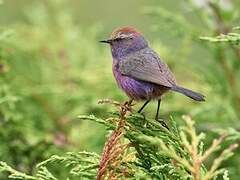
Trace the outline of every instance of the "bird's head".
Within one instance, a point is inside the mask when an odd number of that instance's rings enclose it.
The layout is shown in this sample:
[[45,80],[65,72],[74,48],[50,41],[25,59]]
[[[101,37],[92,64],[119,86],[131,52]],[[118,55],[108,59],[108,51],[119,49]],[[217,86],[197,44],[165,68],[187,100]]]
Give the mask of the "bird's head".
[[112,55],[115,57],[120,57],[130,53],[135,52],[139,50],[148,46],[148,44],[146,40],[144,39],[143,35],[134,28],[132,27],[121,27],[123,28],[116,29],[111,35],[110,39],[100,41],[101,43],[105,43],[110,44],[112,52]]

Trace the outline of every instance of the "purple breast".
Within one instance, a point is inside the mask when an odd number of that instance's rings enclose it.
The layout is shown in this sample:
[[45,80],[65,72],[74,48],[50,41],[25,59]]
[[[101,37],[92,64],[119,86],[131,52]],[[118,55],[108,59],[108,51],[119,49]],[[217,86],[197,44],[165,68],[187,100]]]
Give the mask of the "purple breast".
[[125,75],[121,74],[121,72],[119,72],[117,63],[113,63],[113,73],[118,85],[128,96],[130,98],[134,100],[144,100],[155,99],[159,98],[162,94],[168,90],[168,89],[158,85],[152,83],[146,82],[139,80],[134,79]]

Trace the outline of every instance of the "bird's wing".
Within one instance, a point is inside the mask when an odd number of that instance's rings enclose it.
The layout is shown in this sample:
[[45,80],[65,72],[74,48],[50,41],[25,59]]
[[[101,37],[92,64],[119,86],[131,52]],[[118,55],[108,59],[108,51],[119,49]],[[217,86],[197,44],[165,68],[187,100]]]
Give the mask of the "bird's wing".
[[156,52],[155,52],[149,48],[146,48],[126,56],[119,63],[119,69],[122,74],[129,76],[136,79],[144,81],[153,83],[171,88],[172,87],[176,84],[176,81],[174,76],[166,64],[160,61],[160,59]]

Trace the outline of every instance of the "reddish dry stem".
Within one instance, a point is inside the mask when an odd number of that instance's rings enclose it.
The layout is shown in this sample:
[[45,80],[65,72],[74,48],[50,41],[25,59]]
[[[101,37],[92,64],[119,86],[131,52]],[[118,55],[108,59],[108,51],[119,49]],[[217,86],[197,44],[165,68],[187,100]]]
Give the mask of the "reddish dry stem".
[[106,99],[104,100],[100,100],[98,103],[102,104],[105,103],[111,104],[118,107],[120,110],[120,119],[117,128],[113,131],[108,139],[105,144],[100,162],[99,167],[99,168],[96,179],[99,180],[103,179],[104,177],[108,177],[108,179],[115,179],[117,178],[114,172],[114,169],[116,169],[120,166],[121,162],[121,158],[126,149],[132,145],[130,144],[118,145],[120,139],[124,133],[125,119],[127,112],[131,111],[132,103],[132,101],[126,102],[122,104],[118,102]]

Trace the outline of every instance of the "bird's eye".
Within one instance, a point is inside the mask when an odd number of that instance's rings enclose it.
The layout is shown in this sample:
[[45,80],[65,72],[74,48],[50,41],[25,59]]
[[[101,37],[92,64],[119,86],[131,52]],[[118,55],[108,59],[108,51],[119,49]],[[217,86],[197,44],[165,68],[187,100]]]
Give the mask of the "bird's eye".
[[120,41],[124,39],[119,37],[117,38],[115,38],[114,41]]

